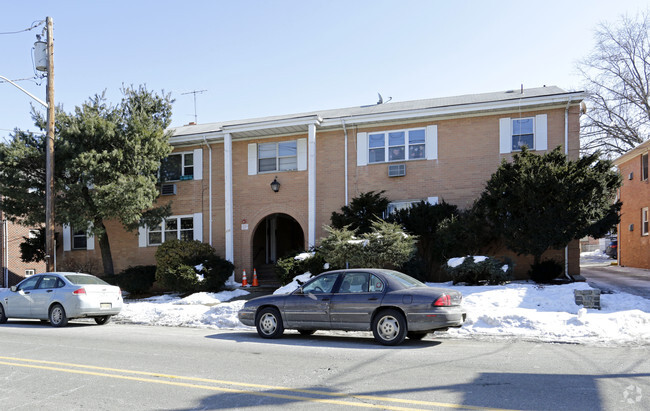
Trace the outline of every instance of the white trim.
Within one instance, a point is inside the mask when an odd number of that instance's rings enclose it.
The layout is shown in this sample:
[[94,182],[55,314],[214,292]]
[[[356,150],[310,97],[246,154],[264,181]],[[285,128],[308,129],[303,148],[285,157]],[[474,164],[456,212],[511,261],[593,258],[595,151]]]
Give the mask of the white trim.
[[193,179],[196,180],[202,180],[203,169],[202,167],[203,151],[200,147],[199,149],[195,149],[193,153]]
[[650,235],[650,230],[645,227],[650,224],[649,220],[650,218],[650,214],[649,207],[643,207],[641,210],[641,236],[646,236]]
[[297,140],[297,171],[303,171],[307,170],[307,139],[303,138]]
[[425,141],[426,159],[429,160],[437,160],[438,156],[438,138],[437,125],[430,125],[426,127],[425,137]]
[[252,143],[248,144],[248,175],[256,175],[257,173],[257,143]]
[[308,244],[309,248],[315,246],[316,234],[316,128],[315,124],[310,124],[308,131]]
[[427,202],[432,205],[435,205],[439,203],[439,198],[436,196],[432,196],[434,197],[429,197],[427,198]]
[[[226,132],[224,140],[224,169],[225,199],[225,258],[232,263],[234,263],[234,237],[233,228],[234,224],[233,207],[233,189],[232,166],[232,135]],[[249,175],[250,173],[250,157],[249,159]],[[250,144],[249,146],[249,158],[250,156]],[[256,153],[256,146],[253,151]],[[256,164],[256,158],[254,162]]]
[[547,136],[547,114],[541,114],[536,116],[535,115],[534,134],[534,150],[541,151],[545,151],[548,149]]
[[71,229],[69,225],[64,224],[63,227],[63,251],[70,251],[72,250],[71,237],[72,239],[71,233]]
[[368,163],[368,139],[367,134],[369,134],[365,132],[357,133],[357,166],[366,166]]
[[87,241],[86,250],[94,250],[95,248],[95,236],[89,233],[88,235],[87,233]]
[[193,216],[193,239],[198,241],[203,242],[203,217],[202,213],[194,213]]
[[500,118],[499,121],[500,148],[500,154],[509,153],[512,151],[512,123],[511,118]]
[[147,240],[148,231],[147,227],[139,227],[138,230],[138,245],[140,248],[147,247],[148,239]]

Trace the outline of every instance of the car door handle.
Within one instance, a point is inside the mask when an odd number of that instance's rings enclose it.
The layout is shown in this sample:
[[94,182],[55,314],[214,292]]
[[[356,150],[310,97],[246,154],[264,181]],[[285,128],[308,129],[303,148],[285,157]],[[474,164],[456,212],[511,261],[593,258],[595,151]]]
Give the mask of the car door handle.
[[28,291],[24,291],[24,294],[30,294],[30,292]]
[[367,299],[370,301],[375,301],[379,299],[376,297],[371,297]]
[[331,299],[329,298],[323,298],[322,301],[328,301]]
[[53,290],[47,290],[47,293],[49,293],[53,292]]

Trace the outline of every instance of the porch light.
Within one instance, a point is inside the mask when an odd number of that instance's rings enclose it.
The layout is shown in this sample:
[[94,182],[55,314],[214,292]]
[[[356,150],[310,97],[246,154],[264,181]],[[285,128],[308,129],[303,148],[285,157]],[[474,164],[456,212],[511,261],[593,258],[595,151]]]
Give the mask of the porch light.
[[277,193],[279,191],[280,187],[281,184],[277,181],[277,175],[272,182],[270,184],[272,190]]

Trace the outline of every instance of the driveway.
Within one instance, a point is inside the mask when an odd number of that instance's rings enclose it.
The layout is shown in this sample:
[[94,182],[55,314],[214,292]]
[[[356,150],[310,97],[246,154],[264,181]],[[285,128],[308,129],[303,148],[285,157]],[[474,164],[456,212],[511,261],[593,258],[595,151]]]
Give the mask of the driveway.
[[650,299],[650,270],[637,268],[606,265],[607,264],[591,264],[589,265],[581,265],[581,275],[586,278],[588,283],[593,287],[601,289],[603,291],[620,291],[641,296]]

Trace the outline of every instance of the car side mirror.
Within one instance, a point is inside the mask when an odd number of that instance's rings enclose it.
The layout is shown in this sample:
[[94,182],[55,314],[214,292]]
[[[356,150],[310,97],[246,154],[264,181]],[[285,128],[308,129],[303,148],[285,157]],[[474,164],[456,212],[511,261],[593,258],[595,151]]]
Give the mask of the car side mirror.
[[11,286],[10,289],[11,292],[16,292],[17,290],[17,286]]

